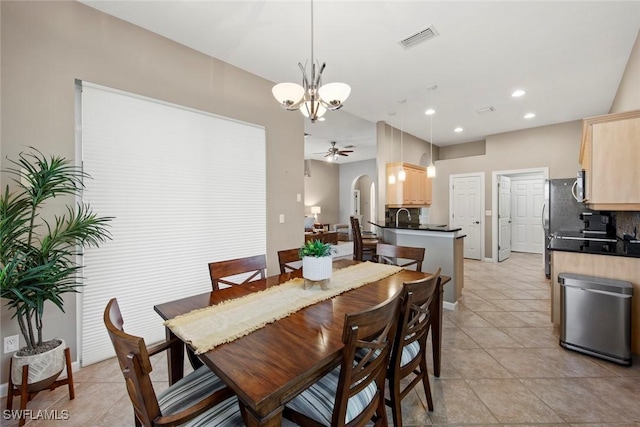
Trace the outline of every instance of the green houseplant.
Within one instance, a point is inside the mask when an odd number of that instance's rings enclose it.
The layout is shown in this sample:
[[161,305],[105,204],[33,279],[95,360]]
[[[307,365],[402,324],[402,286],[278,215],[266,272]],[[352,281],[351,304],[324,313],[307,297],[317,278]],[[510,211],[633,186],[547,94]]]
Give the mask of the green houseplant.
[[[16,319],[26,345],[14,355],[14,372],[16,372],[16,356],[31,356],[46,352],[64,343],[58,339],[43,341],[43,317],[45,305],[48,300],[64,312],[63,294],[77,291],[81,285],[79,273],[81,266],[76,263],[76,257],[83,248],[96,246],[110,238],[108,227],[111,217],[98,217],[86,204],[67,205],[65,214],[48,220],[42,216],[42,209],[46,202],[58,196],[77,196],[84,187],[83,180],[89,178],[87,174],[64,158],[56,156],[47,157],[32,147],[29,153],[21,152],[17,160],[9,160],[13,166],[4,171],[13,178],[15,191],[10,193],[9,184],[0,196],[0,296]],[[32,382],[30,367],[29,384]]]
[[321,282],[322,289],[326,289],[328,280],[330,279],[332,271],[332,248],[330,244],[324,243],[320,240],[309,240],[300,248],[299,253],[302,263],[302,273],[305,280],[305,289],[314,282]]

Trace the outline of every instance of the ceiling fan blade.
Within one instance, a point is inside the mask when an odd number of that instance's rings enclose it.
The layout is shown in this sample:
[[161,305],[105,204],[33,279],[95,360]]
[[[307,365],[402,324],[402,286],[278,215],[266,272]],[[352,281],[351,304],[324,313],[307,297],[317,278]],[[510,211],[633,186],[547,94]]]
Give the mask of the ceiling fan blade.
[[352,150],[339,150],[338,153],[351,153],[354,151]]
[[324,157],[332,156],[334,154],[330,153],[327,153]]
[[348,156],[348,154],[344,154],[343,152],[338,152],[337,154],[341,156]]

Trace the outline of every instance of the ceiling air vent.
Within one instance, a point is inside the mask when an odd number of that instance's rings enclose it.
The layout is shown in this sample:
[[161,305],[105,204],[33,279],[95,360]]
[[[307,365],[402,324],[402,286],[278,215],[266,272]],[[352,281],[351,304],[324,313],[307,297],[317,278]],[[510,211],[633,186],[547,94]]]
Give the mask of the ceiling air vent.
[[439,35],[438,31],[432,26],[429,27],[410,36],[404,39],[399,42],[405,49],[407,49],[427,40],[435,37]]
[[495,109],[493,106],[489,106],[476,110],[477,114],[485,114],[490,113],[495,111]]

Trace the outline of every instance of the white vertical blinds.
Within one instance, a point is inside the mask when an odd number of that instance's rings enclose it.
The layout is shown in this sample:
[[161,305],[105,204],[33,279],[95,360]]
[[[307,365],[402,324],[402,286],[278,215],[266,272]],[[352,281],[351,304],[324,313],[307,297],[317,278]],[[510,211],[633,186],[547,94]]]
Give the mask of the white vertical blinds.
[[208,262],[266,253],[266,164],[264,128],[87,83],[82,83],[81,110],[83,168],[93,179],[87,180],[83,198],[100,215],[113,216],[111,230],[113,239],[96,249],[87,250],[84,255],[84,286],[81,297],[81,362],[83,366],[111,357],[114,353],[102,320],[103,310],[110,298],[117,297],[125,320],[125,331],[144,337],[148,344],[164,339],[165,333],[162,320],[152,307],[157,304],[211,290]]

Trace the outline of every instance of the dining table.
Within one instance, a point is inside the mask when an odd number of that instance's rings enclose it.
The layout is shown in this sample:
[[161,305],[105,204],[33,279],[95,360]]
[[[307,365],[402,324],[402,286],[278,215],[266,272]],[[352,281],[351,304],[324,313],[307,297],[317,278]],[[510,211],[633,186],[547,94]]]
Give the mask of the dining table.
[[[340,364],[343,345],[342,336],[345,315],[367,309],[385,301],[397,293],[405,282],[428,277],[430,273],[402,269],[389,276],[306,307],[266,325],[245,335],[200,354],[199,359],[236,393],[246,413],[246,423],[250,426],[281,426],[284,406],[297,395]],[[301,275],[301,270],[289,273],[276,275],[243,284],[187,297],[154,306],[155,311],[165,320],[275,287]],[[432,345],[434,374],[439,377],[442,328],[442,316],[443,286],[451,279],[442,275],[432,305]],[[185,349],[168,353],[169,383],[172,384],[182,378]],[[345,268],[358,262],[346,259],[334,260],[333,269]],[[168,339],[175,338],[174,334],[168,326],[166,331]]]

